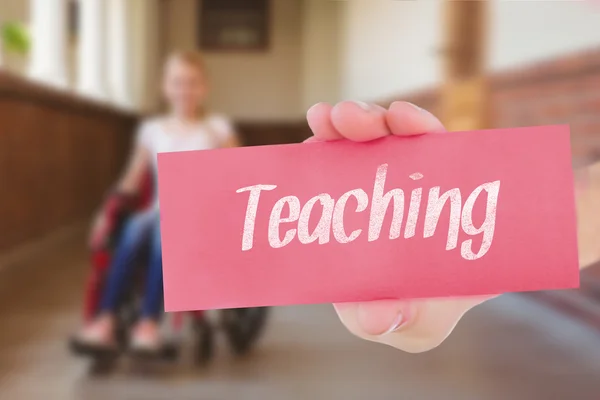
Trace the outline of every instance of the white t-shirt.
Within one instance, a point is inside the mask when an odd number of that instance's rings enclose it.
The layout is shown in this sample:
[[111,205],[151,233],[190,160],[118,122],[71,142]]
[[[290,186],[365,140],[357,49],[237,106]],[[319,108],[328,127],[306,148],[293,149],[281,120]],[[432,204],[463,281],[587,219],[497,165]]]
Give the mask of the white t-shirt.
[[[136,139],[137,144],[142,146],[150,153],[152,160],[152,165],[155,181],[156,183],[157,169],[157,157],[158,153],[214,149],[221,147],[224,143],[234,136],[234,131],[232,126],[228,119],[219,115],[211,115],[198,122],[191,132],[187,132],[185,136],[172,134],[165,130],[166,122],[164,118],[155,118],[144,121],[139,128]],[[155,189],[153,206],[158,208],[158,199],[157,192]]]

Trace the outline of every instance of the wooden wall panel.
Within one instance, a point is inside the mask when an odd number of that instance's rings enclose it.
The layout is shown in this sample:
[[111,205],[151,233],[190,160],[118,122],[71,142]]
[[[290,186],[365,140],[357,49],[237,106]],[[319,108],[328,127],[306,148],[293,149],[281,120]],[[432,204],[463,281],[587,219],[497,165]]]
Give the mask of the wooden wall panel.
[[41,236],[63,226],[88,216],[100,203],[104,194],[117,177],[125,160],[137,120],[136,115],[124,113],[100,104],[81,100],[74,96],[35,85],[17,77],[0,72],[0,251],[10,248]]
[[240,135],[243,145],[247,146],[266,145],[281,144],[300,143],[312,135],[311,131],[306,121],[301,121],[297,122],[239,122],[236,127]]

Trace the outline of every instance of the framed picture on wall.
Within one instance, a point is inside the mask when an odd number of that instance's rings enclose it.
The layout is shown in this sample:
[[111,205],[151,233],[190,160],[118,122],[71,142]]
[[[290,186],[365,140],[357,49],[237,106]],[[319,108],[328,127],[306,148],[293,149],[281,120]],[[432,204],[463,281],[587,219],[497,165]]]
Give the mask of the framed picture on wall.
[[270,40],[270,0],[199,0],[199,44],[201,49],[205,51],[264,51],[268,49]]

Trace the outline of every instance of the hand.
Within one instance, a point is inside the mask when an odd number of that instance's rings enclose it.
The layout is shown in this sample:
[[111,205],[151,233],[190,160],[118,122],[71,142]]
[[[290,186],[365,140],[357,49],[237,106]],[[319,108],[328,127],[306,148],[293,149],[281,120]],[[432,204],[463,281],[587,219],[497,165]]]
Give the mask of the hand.
[[88,241],[90,248],[95,249],[103,247],[107,235],[108,225],[108,221],[104,213],[100,211],[94,219],[92,226],[90,235]]
[[[415,353],[430,350],[442,343],[451,332],[462,316],[470,309],[495,296],[444,299],[393,300],[338,304],[334,305],[340,319],[350,332],[363,339],[389,345],[404,351]],[[395,102],[387,110],[379,106],[353,102],[342,102],[333,107],[322,102],[312,107],[307,114],[308,122],[314,135],[308,141],[350,140],[360,142],[377,139],[388,135],[407,136],[425,133],[441,133],[446,131],[441,122],[430,113],[407,102]]]

